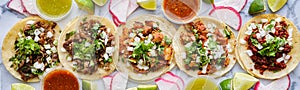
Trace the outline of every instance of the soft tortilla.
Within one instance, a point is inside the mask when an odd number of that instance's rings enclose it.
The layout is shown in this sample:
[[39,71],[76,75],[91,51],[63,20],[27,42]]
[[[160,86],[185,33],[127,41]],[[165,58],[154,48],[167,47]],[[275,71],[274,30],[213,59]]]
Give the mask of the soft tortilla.
[[[3,63],[8,71],[16,78],[22,81],[21,76],[14,68],[10,68],[10,65],[13,63],[8,60],[12,57],[15,56],[15,48],[14,50],[15,44],[14,46],[16,39],[17,41],[18,34],[20,31],[21,28],[22,30],[25,26],[27,21],[33,20],[35,21],[39,20],[43,20],[42,18],[35,16],[34,17],[30,17],[23,19],[15,24],[7,34],[5,38],[4,39],[2,49],[2,55]],[[60,29],[58,25],[56,25],[55,29],[54,27],[55,33],[54,38],[57,40],[59,36],[59,31]],[[26,82],[38,82],[40,80],[37,76],[36,78],[30,79]]]
[[[235,38],[234,34],[228,26],[228,29],[231,33],[231,39],[228,40],[228,42],[233,50],[231,53],[228,53],[228,57],[230,58],[230,62],[228,66],[226,68],[222,68],[222,70],[219,70],[213,73],[214,74],[209,74],[207,75],[215,78],[223,76],[225,74],[232,69],[236,62],[235,55],[234,46],[235,48]],[[175,54],[176,60],[176,62],[180,70],[184,71],[186,73],[191,76],[195,77],[199,77],[198,72],[200,70],[186,70],[186,68],[184,66],[184,60],[182,54],[183,53],[177,53]],[[186,33],[188,31],[184,28],[183,24],[182,26],[180,26],[173,40],[177,43],[175,46],[175,52],[186,52],[183,45],[180,40],[180,36],[182,33]],[[215,19],[208,17],[197,17],[193,22],[201,21],[205,25],[211,24],[211,23],[215,24],[217,28],[222,29],[224,29],[227,25]]]
[[[289,73],[293,70],[295,69],[295,68],[298,64],[299,60],[296,60],[300,58],[300,56],[296,54],[299,53],[300,53],[300,39],[297,39],[297,37],[300,37],[298,30],[292,22],[286,18],[278,15],[276,14],[261,14],[263,15],[256,16],[248,21],[241,29],[239,32],[238,41],[236,49],[237,53],[236,53],[238,57],[239,55],[238,61],[242,68],[249,73],[259,78],[270,79],[277,79],[287,75]],[[276,19],[278,17],[282,17],[282,21],[286,21],[287,23],[291,25],[289,28],[293,28],[293,38],[292,43],[293,41],[293,47],[290,53],[288,54],[292,56],[292,59],[286,64],[287,66],[286,68],[274,73],[273,71],[267,71],[269,70],[264,71],[263,75],[260,74],[259,71],[254,68],[254,63],[249,56],[245,53],[243,52],[247,50],[247,45],[245,44],[240,44],[240,39],[244,39],[246,36],[245,32],[247,31],[247,26],[248,26],[254,21],[258,22],[262,20],[260,19],[268,19],[268,20],[272,19]]]
[[[58,42],[58,50],[59,58],[64,67],[69,70],[74,72],[74,73],[78,75],[79,78],[89,80],[96,80],[101,78],[104,76],[111,74],[115,69],[115,66],[112,62],[110,65],[110,70],[108,71],[106,71],[102,68],[98,68],[98,70],[92,74],[91,75],[89,74],[78,73],[78,72],[73,70],[72,62],[68,61],[67,60],[67,56],[70,54],[67,52],[63,52],[62,53],[61,48],[63,48],[63,43],[65,42],[66,34],[72,31],[77,30],[79,23],[83,18],[87,17],[87,20],[91,19],[95,20],[99,20],[100,23],[106,26],[106,27],[111,29],[111,31],[115,37],[116,38],[115,43],[117,46],[118,44],[118,40],[116,36],[116,28],[113,23],[106,18],[97,16],[89,15],[85,15],[87,16],[83,16],[77,17],[70,22],[69,23],[61,34],[61,35]],[[115,51],[113,55],[113,60],[117,60],[118,59],[118,55],[117,54],[118,49],[115,45]]]
[[[114,62],[116,65],[118,71],[125,73],[127,73],[130,79],[134,81],[141,82],[147,82],[152,80],[158,77],[168,71],[172,69],[175,65],[174,58],[173,59],[174,54],[173,53],[170,66],[163,67],[154,72],[149,72],[146,74],[142,74],[136,73],[131,65],[127,65],[126,61],[124,64],[121,60],[121,56],[119,59],[120,60],[114,60]],[[143,23],[147,20],[157,22],[159,23],[159,27],[162,31],[163,34],[168,36],[169,38],[173,38],[174,33],[175,35],[176,30],[171,23],[166,20],[163,18],[158,16],[152,15],[140,15],[142,16],[138,16],[127,21],[125,26],[121,26],[118,28],[119,34],[122,34],[123,28],[125,28],[125,27],[129,29],[133,27],[133,23],[134,25],[135,21],[138,21]],[[173,51],[174,49],[174,40],[172,43]],[[122,37],[122,35],[118,35],[120,36],[121,39]]]

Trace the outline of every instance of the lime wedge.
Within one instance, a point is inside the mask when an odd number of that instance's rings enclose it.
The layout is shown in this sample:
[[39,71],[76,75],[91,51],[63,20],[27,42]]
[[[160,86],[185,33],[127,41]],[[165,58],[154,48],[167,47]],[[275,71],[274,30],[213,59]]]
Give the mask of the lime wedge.
[[266,9],[265,5],[264,0],[254,0],[251,4],[249,9],[248,12],[250,14],[254,14],[266,11]]
[[222,90],[230,90],[231,88],[231,80],[233,79],[229,78],[231,79],[227,79],[223,81],[220,83],[220,88],[221,86]]
[[35,90],[35,88],[29,85],[21,83],[15,83],[11,85],[11,90]]
[[202,0],[206,3],[209,4],[213,4],[214,2],[214,0]]
[[137,90],[157,90],[158,86],[157,88],[157,85],[138,85]]
[[185,90],[219,90],[219,88],[215,82],[211,80],[214,80],[207,77],[199,77],[201,78],[197,78],[188,84]]
[[93,0],[75,0],[75,2],[76,2],[78,7],[81,9],[86,11],[90,14],[94,14],[94,5],[92,1]]
[[101,6],[105,5],[107,2],[107,0],[93,0],[93,1],[96,5]]
[[134,87],[126,89],[127,90],[138,90],[137,87]]
[[235,73],[233,80],[232,79],[233,90],[247,90],[251,88],[258,80],[259,82],[259,80],[252,76],[248,74],[242,73]]
[[82,80],[82,90],[97,90],[97,86],[95,82],[86,80]]
[[275,12],[282,8],[285,4],[286,4],[287,0],[267,0],[268,5],[272,12]]
[[145,9],[148,10],[156,10],[156,0],[137,0],[137,2],[139,5],[140,6]]

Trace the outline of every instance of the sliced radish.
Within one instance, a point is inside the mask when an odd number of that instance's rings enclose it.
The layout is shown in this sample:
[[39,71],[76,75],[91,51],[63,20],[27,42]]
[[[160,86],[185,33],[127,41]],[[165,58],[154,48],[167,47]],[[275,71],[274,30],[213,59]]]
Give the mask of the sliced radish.
[[183,79],[176,75],[171,72],[167,72],[167,73],[161,76],[161,78],[164,78],[162,79],[168,80],[174,82],[179,86],[180,90],[184,90],[184,86],[185,87]]
[[266,85],[266,86],[259,82],[255,84],[257,85],[254,86],[254,90],[288,90],[290,86],[290,79],[289,75],[288,75],[284,77],[271,82],[270,84]]
[[104,76],[103,78],[105,89],[106,90],[110,90],[112,83],[112,78],[114,77],[110,76]]
[[216,5],[214,6],[220,6],[231,7],[238,11],[239,12],[244,8],[247,3],[248,0],[223,0],[214,4]]
[[177,82],[170,81],[163,78],[159,78],[155,80],[156,83],[159,89],[160,90],[180,90],[179,84],[178,86],[176,83]]
[[139,6],[137,3],[137,0],[129,0],[129,4],[127,13],[127,17],[135,11]]
[[26,16],[30,16],[29,15],[26,11],[22,5],[22,4],[21,0],[10,0],[7,5],[7,7],[16,11]]
[[38,13],[34,7],[34,0],[21,0],[22,5],[27,12],[34,15],[38,15],[36,14]]
[[122,23],[124,23],[126,21],[128,8],[129,4],[129,0],[110,0],[109,8],[109,12],[111,13],[113,17],[112,17],[115,24],[118,26]]
[[127,85],[128,77],[128,75],[127,74],[119,73],[121,72],[117,73],[116,73],[112,79],[111,83],[110,87],[111,85],[110,90],[125,90]]
[[240,15],[234,8],[230,7],[218,6],[219,7],[215,7],[212,11],[210,11],[209,15],[218,19],[224,22],[235,29],[235,30],[239,30],[241,26],[242,22],[241,16]]

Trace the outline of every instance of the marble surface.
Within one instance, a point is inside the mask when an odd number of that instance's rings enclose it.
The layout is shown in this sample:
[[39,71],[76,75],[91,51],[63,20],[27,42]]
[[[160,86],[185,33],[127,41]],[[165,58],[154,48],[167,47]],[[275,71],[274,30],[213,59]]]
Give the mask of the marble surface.
[[[3,40],[6,34],[15,23],[24,18],[26,17],[12,10],[9,10],[6,6],[8,0],[0,0],[0,46],[4,47],[6,46],[2,46]],[[275,13],[286,17],[289,19],[294,22],[298,29],[300,29],[300,11],[299,13],[300,7],[300,0],[288,0],[287,4],[280,10]],[[15,78],[7,71],[2,63],[2,59],[1,57],[0,60],[0,90],[10,90],[10,85],[13,83],[25,83]],[[63,28],[71,19],[76,17],[77,16],[88,14],[83,11],[77,8],[77,7],[73,1],[73,7],[71,12],[66,18],[62,20],[57,22],[60,27]],[[291,81],[291,83],[290,90],[299,90],[300,88],[300,66],[298,66],[294,71],[290,73]],[[161,0],[157,0],[158,2],[157,10],[153,11],[148,11],[141,8],[138,8],[133,14],[128,17],[129,19],[136,16],[143,14],[151,14],[158,15],[162,17],[164,17],[162,13],[161,6]],[[108,4],[106,4],[106,5],[102,7],[96,6],[95,11],[95,15],[103,16],[108,18],[112,21],[111,16],[108,11]],[[250,4],[253,0],[248,0],[248,3],[240,13],[242,17],[242,22],[243,24],[253,17],[253,16],[248,14],[248,11]],[[246,72],[242,70],[238,63],[237,63],[232,70],[222,77],[216,80],[221,81],[227,78],[231,78],[235,72]],[[185,82],[186,83],[192,78],[188,76],[183,72],[181,71],[176,67],[171,71],[180,77],[184,78]],[[201,13],[199,13],[199,16],[208,16],[208,12],[212,9],[212,6],[204,3],[203,2],[201,10]],[[104,85],[102,80],[96,80],[99,90],[103,90]],[[40,90],[40,83],[26,83],[33,86],[38,90]],[[134,87],[138,85],[139,84],[134,82],[130,81],[129,80],[127,87]],[[264,84],[266,84],[270,82],[269,80],[265,80],[259,79],[262,80]],[[268,13],[272,13],[268,7],[266,12],[266,14]],[[174,24],[177,29],[179,25]],[[0,51],[0,56],[2,57],[2,51]],[[234,31],[237,35],[238,31]],[[152,82],[148,83],[151,84],[155,84]],[[216,2],[221,0],[215,0]],[[295,39],[300,39],[300,37],[299,37]]]

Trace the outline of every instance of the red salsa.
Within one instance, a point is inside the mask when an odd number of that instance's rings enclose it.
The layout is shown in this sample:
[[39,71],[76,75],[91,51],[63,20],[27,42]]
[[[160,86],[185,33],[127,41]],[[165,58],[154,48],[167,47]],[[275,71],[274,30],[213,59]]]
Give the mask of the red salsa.
[[189,19],[195,16],[197,11],[199,10],[199,0],[186,0],[184,3],[183,0],[164,0],[163,5],[164,3],[163,8],[169,16],[174,17],[174,15],[180,19],[183,20]]
[[70,72],[66,70],[55,70],[49,73],[45,76],[43,84],[44,86],[43,85],[44,90],[79,90],[79,86],[78,79]]

